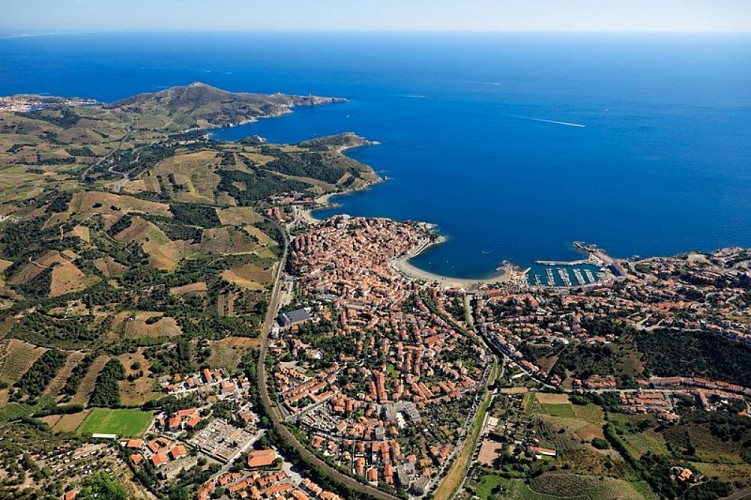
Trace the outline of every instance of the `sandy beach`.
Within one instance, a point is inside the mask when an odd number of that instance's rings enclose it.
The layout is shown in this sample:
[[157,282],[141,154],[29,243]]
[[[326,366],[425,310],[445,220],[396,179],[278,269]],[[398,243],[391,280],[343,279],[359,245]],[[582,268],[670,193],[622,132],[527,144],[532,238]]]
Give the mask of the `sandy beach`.
[[330,206],[330,198],[333,196],[342,193],[328,193],[330,194],[322,195],[315,199],[315,207],[310,209],[304,209],[300,210],[300,215],[303,220],[312,225],[322,221],[311,214],[314,210],[318,210]]
[[428,272],[418,268],[410,263],[409,261],[432,246],[440,244],[446,241],[446,237],[440,236],[436,240],[432,241],[427,240],[408,254],[392,261],[392,266],[402,274],[411,279],[438,283],[442,286],[469,289],[478,288],[482,286],[509,282],[512,278],[514,273],[512,265],[505,266],[498,274],[485,278],[469,279],[444,276]]
[[[407,278],[420,281],[435,282],[445,287],[469,289],[475,289],[487,285],[507,283],[513,279],[516,273],[512,265],[506,265],[496,274],[485,278],[469,279],[444,276],[425,271],[411,264],[409,261],[431,247],[447,241],[443,235],[435,239],[425,239],[423,243],[404,256],[392,261],[391,266]],[[331,193],[315,198],[315,208],[300,210],[300,217],[312,226],[321,221],[313,216],[312,211],[331,206],[330,197],[343,193]]]

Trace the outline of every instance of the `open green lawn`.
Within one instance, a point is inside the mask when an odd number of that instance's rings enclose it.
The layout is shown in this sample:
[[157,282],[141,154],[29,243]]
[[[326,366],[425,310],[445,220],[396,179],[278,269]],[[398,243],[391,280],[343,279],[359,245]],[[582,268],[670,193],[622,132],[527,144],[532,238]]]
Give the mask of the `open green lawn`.
[[589,404],[587,405],[572,405],[573,411],[578,419],[584,420],[591,423],[598,424],[604,422],[604,415],[602,410],[599,405]]
[[640,456],[648,452],[658,455],[667,455],[669,452],[663,439],[653,433],[644,433],[627,434],[624,438],[628,445],[635,451],[637,456]]
[[92,411],[77,431],[80,434],[92,434],[96,433],[107,434],[114,434],[124,437],[140,437],[146,430],[152,418],[151,413],[138,410],[128,409],[105,409],[97,408]]
[[33,411],[26,405],[15,402],[12,402],[0,407],[0,421],[6,421],[15,419],[24,416],[29,416]]
[[500,485],[503,486],[508,481],[501,477],[496,475],[487,474],[482,476],[480,481],[478,484],[476,494],[479,497],[484,500],[488,499],[491,496],[493,489]]
[[543,411],[549,415],[556,417],[573,418],[577,418],[577,416],[574,412],[574,410],[570,404],[541,404]]

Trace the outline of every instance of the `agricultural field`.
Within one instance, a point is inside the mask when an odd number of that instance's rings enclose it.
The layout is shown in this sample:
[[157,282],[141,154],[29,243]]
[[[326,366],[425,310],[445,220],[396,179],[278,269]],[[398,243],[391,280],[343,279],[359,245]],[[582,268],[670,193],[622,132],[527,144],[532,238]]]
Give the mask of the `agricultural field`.
[[160,163],[143,178],[145,189],[156,193],[165,192],[173,199],[177,201],[191,203],[215,203],[215,191],[221,179],[216,172],[220,162],[217,153],[212,151],[199,151],[175,155],[166,159]]
[[96,408],[91,411],[77,431],[80,435],[87,435],[96,433],[113,434],[124,437],[140,437],[147,429],[153,416],[151,413],[138,410],[126,409],[108,409]]
[[260,342],[258,338],[236,337],[228,337],[211,343],[211,352],[207,362],[208,365],[213,367],[224,368],[230,371],[235,370],[239,365],[243,355],[252,350],[260,348]]
[[216,209],[221,224],[234,226],[252,224],[263,221],[263,218],[251,207],[227,207],[229,208]]
[[48,385],[42,395],[45,396],[56,398],[60,392],[75,366],[77,366],[86,354],[76,351],[69,354],[64,365]]
[[588,496],[570,496],[566,497],[541,493],[532,490],[528,484],[522,479],[517,479],[507,478],[491,474],[485,474],[481,478],[477,485],[476,494],[481,500],[498,499],[502,498],[513,500],[557,500],[563,498],[570,500],[588,500]]
[[143,348],[139,348],[135,353],[127,353],[117,357],[125,369],[126,379],[119,381],[120,396],[123,404],[129,406],[138,405],[142,405],[149,401],[158,399],[164,395],[160,390],[155,390],[156,381],[148,376],[150,363],[143,354]]
[[86,419],[92,410],[84,410],[82,412],[64,415],[56,422],[52,428],[53,432],[60,433],[74,433]]
[[81,381],[77,392],[72,398],[70,402],[72,404],[82,404],[84,405],[88,403],[89,396],[93,390],[97,377],[106,364],[109,360],[109,357],[105,355],[101,355],[95,359],[86,374]]
[[210,228],[204,230],[201,238],[200,249],[203,253],[229,254],[242,253],[249,253],[255,250],[259,247],[259,243],[258,238],[245,231],[237,229],[231,226],[225,226],[218,228]]
[[0,350],[0,381],[10,385],[18,381],[21,377],[47,349],[40,347],[36,347],[26,342],[16,339],[11,339],[4,342]]
[[165,338],[180,336],[181,330],[174,318],[166,316],[159,312],[133,311],[124,311],[116,315],[112,324],[111,339],[120,339]]
[[68,218],[81,221],[86,221],[97,215],[102,216],[107,229],[118,220],[127,214],[134,212],[166,217],[171,217],[170,208],[168,204],[139,199],[133,197],[98,191],[81,191],[73,194],[67,212],[50,218],[48,225]]
[[23,416],[27,416],[31,414],[32,410],[26,405],[19,403],[15,402],[11,402],[5,404],[0,407],[0,422],[12,420]]
[[626,500],[640,500],[646,497],[628,481],[606,477],[599,477],[574,474],[546,473],[530,479],[530,489],[534,492],[554,496],[560,498],[584,497],[593,500],[609,500],[613,499]]
[[265,269],[250,263],[242,266],[225,270],[220,277],[225,280],[247,289],[256,290],[263,290],[272,282],[273,276],[273,268]]

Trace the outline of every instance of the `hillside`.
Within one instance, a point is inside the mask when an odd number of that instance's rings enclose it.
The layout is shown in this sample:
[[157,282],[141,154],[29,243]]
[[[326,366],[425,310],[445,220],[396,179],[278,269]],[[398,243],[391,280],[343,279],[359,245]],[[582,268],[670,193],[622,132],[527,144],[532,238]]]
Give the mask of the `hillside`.
[[111,104],[108,108],[117,111],[147,115],[151,113],[169,118],[167,124],[170,128],[181,127],[185,129],[218,127],[249,122],[261,117],[277,116],[288,112],[295,106],[309,106],[344,102],[344,99],[309,96],[305,97],[280,94],[267,95],[248,93],[231,93],[200,83],[194,83],[187,86],[174,87],[155,93],[143,93]]
[[[25,96],[20,100],[37,104],[27,111],[0,111],[0,344],[3,350],[24,348],[24,357],[0,352],[0,373],[5,373],[0,402],[18,402],[27,414],[70,402],[87,406],[97,385],[98,375],[109,359],[137,360],[139,369],[128,369],[128,380],[119,383],[122,399],[138,407],[161,396],[152,390],[159,377],[200,367],[209,359],[232,370],[251,346],[268,304],[271,285],[281,254],[279,225],[293,219],[319,195],[361,188],[379,180],[370,168],[342,155],[337,147],[322,147],[320,141],[295,145],[280,145],[251,141],[228,143],[213,140],[202,130],[288,113],[293,107],[337,103],[343,99],[227,92],[198,83],[154,93],[145,93],[107,105],[84,100]],[[34,384],[17,385],[27,372]]]

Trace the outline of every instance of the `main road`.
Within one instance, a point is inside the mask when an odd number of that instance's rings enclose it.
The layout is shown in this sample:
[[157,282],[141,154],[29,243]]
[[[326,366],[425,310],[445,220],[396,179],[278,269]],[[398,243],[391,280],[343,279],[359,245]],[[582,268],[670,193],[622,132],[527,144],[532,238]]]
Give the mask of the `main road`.
[[282,225],[281,230],[283,237],[283,252],[275,275],[271,298],[264,322],[261,326],[261,343],[257,369],[258,387],[264,412],[271,420],[274,428],[281,437],[291,446],[297,450],[304,459],[338,482],[361,495],[382,500],[398,500],[397,498],[373,487],[361,483],[335,469],[320,459],[309,450],[287,429],[279,411],[270,399],[265,368],[268,337],[279,306],[279,294],[281,286],[281,277],[288,257],[289,235],[286,227]]

